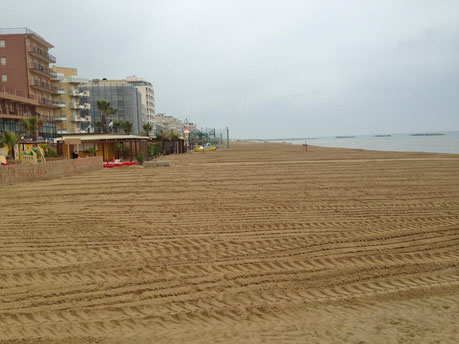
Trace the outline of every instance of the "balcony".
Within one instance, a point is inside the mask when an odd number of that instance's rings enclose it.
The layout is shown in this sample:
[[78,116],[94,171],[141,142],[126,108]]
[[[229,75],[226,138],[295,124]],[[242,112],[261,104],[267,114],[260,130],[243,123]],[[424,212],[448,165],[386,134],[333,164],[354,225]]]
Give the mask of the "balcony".
[[52,92],[52,93],[58,95],[56,94],[61,95],[65,95],[65,89],[60,88],[62,89],[60,89],[56,87]]
[[59,116],[52,118],[56,121],[66,121],[67,119],[67,117],[65,116]]
[[81,92],[77,90],[74,90],[70,91],[70,96],[77,97],[89,97],[90,94],[89,91],[83,91]]
[[39,101],[40,104],[43,105],[50,107],[56,107],[55,104],[56,103],[52,100],[44,98],[41,98]]
[[91,121],[91,116],[87,116],[83,117],[78,115],[75,115],[72,120],[72,122],[73,122],[90,123]]
[[51,80],[54,81],[63,81],[64,79],[64,75],[61,73],[56,73],[56,76],[52,77]]
[[68,76],[67,79],[69,83],[77,83],[75,84],[87,83],[88,81],[87,79],[81,78],[77,76]]
[[80,116],[74,116],[73,120],[71,121],[76,122],[83,122],[86,120]]
[[70,96],[75,97],[81,97],[85,96],[83,94],[83,92],[80,92],[77,90],[74,90],[70,91]]
[[9,88],[1,86],[0,87],[0,98],[6,99],[17,102],[30,105],[37,105],[39,104],[37,100],[36,100],[34,96],[27,94],[23,91],[16,90]]
[[80,110],[90,110],[90,108],[91,108],[89,103],[82,104],[72,103],[70,106],[71,109]]
[[39,64],[33,63],[29,68],[31,71],[37,74],[44,76],[48,78],[55,78],[57,77],[57,73],[53,71],[46,67]]
[[41,82],[37,80],[35,80],[30,86],[39,90],[49,93],[54,93],[56,94],[58,90],[58,88],[47,83]]
[[56,58],[52,55],[49,54],[45,51],[37,47],[31,47],[29,50],[29,54],[44,61],[45,62],[50,63],[54,63],[56,62]]
[[48,107],[59,108],[64,108],[66,107],[66,103],[63,103],[57,102],[51,99],[41,98],[39,101],[40,104]]
[[59,134],[68,134],[68,130],[66,129],[58,129],[57,132]]

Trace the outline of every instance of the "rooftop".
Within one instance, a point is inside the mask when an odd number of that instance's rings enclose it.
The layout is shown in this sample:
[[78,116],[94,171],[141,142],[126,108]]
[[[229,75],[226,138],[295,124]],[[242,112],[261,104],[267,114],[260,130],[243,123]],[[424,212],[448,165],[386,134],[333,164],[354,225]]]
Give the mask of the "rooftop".
[[48,42],[40,35],[35,32],[34,31],[24,27],[20,28],[0,28],[0,35],[7,35],[24,34],[28,34],[36,36],[36,38],[38,38],[41,43],[49,48],[53,48],[54,46]]
[[111,140],[118,140],[137,139],[146,140],[150,139],[147,136],[133,135],[118,134],[110,133],[89,133],[87,134],[63,134],[62,137],[56,139],[58,142],[63,141],[66,139],[75,139],[83,141],[90,141]]
[[133,84],[137,86],[148,86],[153,87],[151,83],[151,82],[148,81],[142,78],[140,78],[135,75],[131,76],[127,76],[126,78],[126,81]]

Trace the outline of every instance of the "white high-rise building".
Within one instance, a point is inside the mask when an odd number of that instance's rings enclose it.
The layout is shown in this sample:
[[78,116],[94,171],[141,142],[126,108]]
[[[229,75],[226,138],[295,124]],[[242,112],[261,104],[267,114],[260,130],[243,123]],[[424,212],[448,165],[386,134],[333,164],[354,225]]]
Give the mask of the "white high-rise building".
[[141,94],[141,98],[143,118],[143,123],[147,122],[154,125],[155,107],[155,103],[154,90],[153,86],[150,82],[134,75],[126,77],[126,81],[136,87]]

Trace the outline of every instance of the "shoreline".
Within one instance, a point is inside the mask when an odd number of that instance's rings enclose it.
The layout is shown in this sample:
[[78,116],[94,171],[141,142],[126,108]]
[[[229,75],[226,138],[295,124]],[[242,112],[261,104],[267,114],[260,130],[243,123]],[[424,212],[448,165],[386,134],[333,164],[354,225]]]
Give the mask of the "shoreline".
[[[459,131],[448,131],[441,135],[425,135],[420,136],[408,133],[404,133],[379,135],[360,135],[336,137],[318,137],[306,139],[287,139],[267,141],[265,142],[280,143],[290,143],[302,145],[306,140],[306,143],[323,147],[359,149],[383,151],[416,152],[455,154],[459,154]],[[260,140],[256,142],[264,142],[266,141]]]
[[[323,146],[315,144],[311,144],[307,143],[308,150],[313,147],[324,149],[340,150],[347,151],[359,151],[371,153],[386,153],[391,154],[391,153],[403,155],[404,154],[411,156],[414,155],[430,155],[439,156],[444,155],[450,158],[459,158],[459,153],[432,152],[424,151],[411,151],[389,150],[384,150],[361,148],[345,147],[327,146]],[[239,140],[240,141],[231,141],[231,143],[241,143],[248,144],[281,145],[289,145],[302,147],[304,151],[304,147],[302,143],[284,142],[255,142]]]
[[[452,152],[435,152],[415,150],[406,150],[408,151],[400,150],[390,150],[384,149],[366,148],[348,147],[330,146],[326,146],[314,144],[307,143],[308,147],[314,146],[324,148],[340,149],[361,150],[368,151],[383,152],[387,152],[410,153],[414,153],[435,154],[439,154],[458,155],[459,157],[459,152],[456,153]],[[301,142],[296,143],[287,141],[283,142],[276,142],[272,141],[262,142],[256,142],[250,141],[240,140],[238,141],[234,141],[235,143],[239,142],[243,143],[266,144],[280,144],[303,145]]]

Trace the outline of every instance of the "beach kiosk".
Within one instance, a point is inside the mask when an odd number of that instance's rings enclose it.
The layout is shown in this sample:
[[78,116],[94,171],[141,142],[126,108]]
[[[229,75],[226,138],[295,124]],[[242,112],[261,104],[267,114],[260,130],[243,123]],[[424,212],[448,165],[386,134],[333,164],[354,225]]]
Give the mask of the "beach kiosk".
[[64,154],[63,154],[65,158],[70,158],[72,157],[72,153],[76,153],[79,157],[79,146],[81,143],[81,138],[69,137],[65,137],[63,140],[63,146]]

